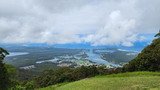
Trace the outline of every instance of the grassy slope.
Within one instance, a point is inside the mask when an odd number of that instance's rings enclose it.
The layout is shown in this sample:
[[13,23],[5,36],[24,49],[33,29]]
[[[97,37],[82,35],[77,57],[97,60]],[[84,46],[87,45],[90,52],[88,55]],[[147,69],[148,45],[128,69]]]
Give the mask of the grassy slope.
[[39,90],[160,90],[160,73],[158,72],[136,72],[132,73],[128,73],[116,74],[104,76],[98,76],[91,78],[85,79],[78,81],[70,83],[58,85],[56,85],[41,89]]

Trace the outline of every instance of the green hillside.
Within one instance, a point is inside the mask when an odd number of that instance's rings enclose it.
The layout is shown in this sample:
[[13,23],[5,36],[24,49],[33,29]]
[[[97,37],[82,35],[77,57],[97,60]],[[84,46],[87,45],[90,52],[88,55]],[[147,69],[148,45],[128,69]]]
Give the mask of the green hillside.
[[70,83],[56,85],[47,87],[48,88],[38,89],[41,90],[160,90],[160,73],[158,72],[133,72],[131,73],[113,74],[112,75],[102,76],[98,76],[91,78],[89,78],[74,82]]
[[134,59],[129,62],[129,64],[126,64],[124,67],[125,70],[126,68],[126,71],[160,71],[160,38],[157,38],[153,40],[151,44],[144,48],[138,56]]

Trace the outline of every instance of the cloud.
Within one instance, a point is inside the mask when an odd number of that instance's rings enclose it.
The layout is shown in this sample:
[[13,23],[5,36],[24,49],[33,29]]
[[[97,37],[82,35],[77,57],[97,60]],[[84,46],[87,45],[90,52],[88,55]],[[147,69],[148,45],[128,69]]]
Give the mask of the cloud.
[[94,34],[89,35],[86,40],[86,38],[83,38],[87,41],[85,42],[90,42],[94,45],[114,45],[118,44],[118,45],[120,44],[126,46],[130,46],[134,45],[132,43],[138,40],[139,36],[138,38],[135,33],[132,31],[131,31],[135,26],[135,20],[133,19],[127,19],[123,18],[120,11],[118,10],[111,12],[108,19],[106,21],[104,27],[100,30],[99,30]]
[[0,0],[0,41],[3,43],[44,43],[55,44],[78,43],[89,43],[94,46],[101,45],[116,45],[129,46],[133,46],[135,42],[144,40],[148,37],[140,36],[142,34],[148,34],[157,32],[160,25],[160,10],[159,6],[160,2],[159,0],[151,0],[153,1],[145,0],[100,0],[102,1],[96,0],[19,0]]

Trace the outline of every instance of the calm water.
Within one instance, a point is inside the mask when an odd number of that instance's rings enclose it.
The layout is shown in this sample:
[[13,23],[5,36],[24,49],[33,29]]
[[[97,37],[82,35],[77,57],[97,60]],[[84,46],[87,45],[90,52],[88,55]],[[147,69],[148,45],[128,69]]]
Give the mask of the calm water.
[[88,58],[89,60],[98,64],[111,65],[116,67],[120,65],[116,64],[114,64],[102,59],[99,54],[92,53],[94,52],[92,51],[94,50],[90,49],[90,52],[86,52],[86,53],[89,57]]

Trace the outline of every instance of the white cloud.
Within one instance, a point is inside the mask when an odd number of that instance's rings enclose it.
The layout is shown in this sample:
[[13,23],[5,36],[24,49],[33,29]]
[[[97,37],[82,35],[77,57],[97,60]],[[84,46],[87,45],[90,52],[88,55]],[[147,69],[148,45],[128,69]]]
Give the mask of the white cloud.
[[159,13],[160,15],[160,10],[159,6],[160,2],[159,0],[127,0],[72,0],[33,0],[35,1],[27,0],[1,0],[0,3],[0,41],[4,43],[48,43],[53,44],[76,43],[80,43],[87,42],[93,45],[114,45],[133,46],[133,42],[144,40],[144,37],[139,36],[139,34],[149,33],[153,33],[157,32],[160,25],[160,20]]
[[124,16],[122,16],[120,11],[119,10],[115,10],[117,11],[114,11],[110,13],[108,18],[107,19],[103,28],[99,30],[95,33],[91,35],[88,35],[85,39],[84,37],[84,41],[86,38],[86,42],[90,42],[94,45],[113,45],[120,44],[126,46],[130,46],[134,45],[132,43],[138,40],[139,36],[138,38],[134,32],[133,28],[135,27],[135,23],[136,23],[134,19],[127,19],[122,17]]

